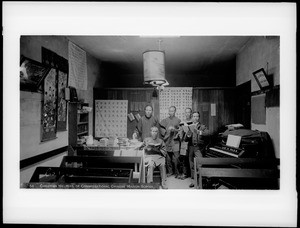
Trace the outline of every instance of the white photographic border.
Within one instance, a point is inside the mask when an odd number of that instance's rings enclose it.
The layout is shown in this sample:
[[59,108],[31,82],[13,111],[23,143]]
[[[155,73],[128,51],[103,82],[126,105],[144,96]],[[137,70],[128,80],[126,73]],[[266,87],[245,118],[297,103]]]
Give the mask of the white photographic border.
[[[83,224],[162,225],[263,226],[296,226],[297,218],[296,169],[296,30],[296,3],[149,3],[135,3],[59,2],[3,2],[3,118],[3,223],[48,224]],[[20,125],[19,69],[20,49],[20,35],[200,35],[243,35],[247,36],[262,35],[271,35],[280,36],[280,157],[281,184],[280,190],[270,191],[244,191],[170,190],[164,191],[142,190],[116,190],[20,189],[19,183],[20,173],[19,137]]]

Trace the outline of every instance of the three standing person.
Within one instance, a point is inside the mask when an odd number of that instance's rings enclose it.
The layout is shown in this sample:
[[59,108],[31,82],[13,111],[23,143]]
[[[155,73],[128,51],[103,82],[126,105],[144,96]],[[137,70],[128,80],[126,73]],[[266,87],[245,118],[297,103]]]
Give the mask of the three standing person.
[[[158,131],[161,135],[163,143],[163,147],[162,151],[166,151],[160,161],[166,160],[167,177],[175,174],[175,178],[185,179],[190,176],[193,180],[194,169],[194,157],[202,157],[206,145],[205,143],[204,136],[208,135],[208,130],[205,125],[204,125],[199,122],[200,118],[200,112],[192,112],[191,108],[186,108],[185,112],[186,118],[183,122],[184,126],[191,122],[196,126],[193,131],[189,130],[185,133],[180,126],[182,123],[179,118],[175,116],[176,112],[176,107],[172,105],[169,109],[169,116],[161,121],[160,124],[157,118],[153,116],[153,109],[151,105],[147,105],[145,108],[145,115],[139,121],[133,136],[143,141],[149,141],[151,137],[153,137],[152,131]],[[166,172],[164,166],[161,166],[162,172]],[[194,187],[194,180],[192,182],[189,187]],[[165,179],[165,175],[162,175],[162,179]],[[159,138],[159,133],[155,138]],[[149,171],[153,174],[153,169]],[[162,185],[166,185],[164,181]],[[152,181],[151,176],[149,180]],[[152,165],[149,167],[153,168]]]

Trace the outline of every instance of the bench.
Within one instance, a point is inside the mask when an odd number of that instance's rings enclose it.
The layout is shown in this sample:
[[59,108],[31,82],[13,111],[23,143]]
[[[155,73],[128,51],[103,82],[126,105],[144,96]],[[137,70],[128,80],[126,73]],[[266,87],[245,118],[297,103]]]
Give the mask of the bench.
[[132,181],[133,169],[120,169],[98,168],[78,168],[56,167],[36,167],[35,171],[30,180],[30,183],[45,182],[50,182],[63,184],[72,183],[131,183]]
[[279,163],[279,159],[275,158],[214,158],[200,157],[198,158],[194,158],[194,172],[195,188],[203,189],[203,177],[207,177],[232,178],[246,178],[269,179],[278,180],[280,176],[280,172],[278,168]]
[[144,183],[144,180],[143,161],[142,157],[128,157],[124,156],[122,157],[100,156],[64,156],[61,162],[60,167],[81,168],[108,168],[129,169],[133,169],[135,173],[138,173],[139,175],[138,179],[138,183]]

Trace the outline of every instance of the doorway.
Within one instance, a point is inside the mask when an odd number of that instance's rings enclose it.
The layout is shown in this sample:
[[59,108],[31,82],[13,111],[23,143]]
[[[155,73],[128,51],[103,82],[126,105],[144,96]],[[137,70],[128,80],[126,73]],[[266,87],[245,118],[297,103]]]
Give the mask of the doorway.
[[244,83],[236,87],[236,94],[235,117],[236,123],[240,123],[243,124],[246,129],[251,129],[251,80],[249,81]]

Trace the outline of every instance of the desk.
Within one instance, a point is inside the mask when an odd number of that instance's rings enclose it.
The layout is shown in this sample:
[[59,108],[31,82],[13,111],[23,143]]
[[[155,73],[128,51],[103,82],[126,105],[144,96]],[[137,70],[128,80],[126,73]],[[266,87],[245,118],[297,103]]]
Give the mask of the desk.
[[[67,163],[73,162],[73,164],[78,163],[81,161],[88,162],[89,165],[100,167],[121,168],[129,168],[127,167],[133,168],[134,172],[134,180],[137,174],[138,176],[138,183],[145,183],[145,176],[144,155],[144,151],[142,150],[133,149],[129,147],[125,148],[121,147],[121,149],[117,149],[110,147],[86,146],[80,146],[78,147],[74,147],[74,156],[68,156],[62,161],[61,166],[65,166],[64,163],[69,162]],[[132,163],[135,167],[130,167]],[[87,166],[87,163],[84,165]]]
[[108,147],[90,146],[76,146],[75,148],[74,146],[75,155],[82,156],[114,156],[114,151],[121,149],[118,147]]
[[66,183],[132,183],[133,169],[120,169],[116,168],[112,169],[106,168],[79,168],[57,167],[36,167],[35,171],[30,180],[30,183],[42,182],[55,183],[65,184]]
[[194,158],[194,165],[195,167],[194,172],[195,188],[203,189],[202,177],[213,177],[246,178],[271,179],[278,179],[280,175],[279,169],[277,167],[279,164],[279,159],[273,158],[272,159],[268,158],[216,158],[200,157],[198,158]]

